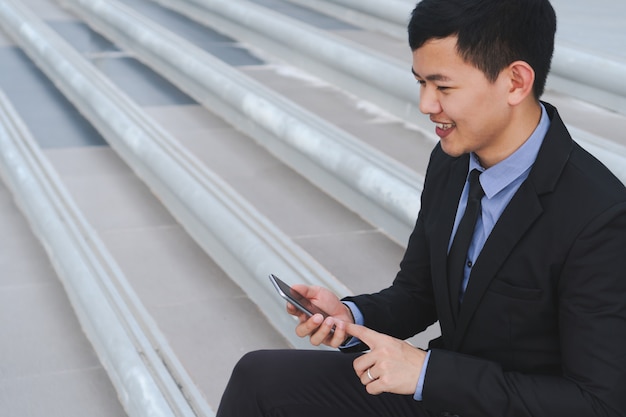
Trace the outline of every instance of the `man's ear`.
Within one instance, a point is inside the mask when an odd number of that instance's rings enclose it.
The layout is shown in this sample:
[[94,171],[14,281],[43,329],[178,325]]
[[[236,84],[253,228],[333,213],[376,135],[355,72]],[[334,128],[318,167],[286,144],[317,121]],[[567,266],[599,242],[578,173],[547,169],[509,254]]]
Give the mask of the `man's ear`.
[[507,67],[510,85],[508,101],[510,105],[515,105],[519,104],[527,98],[528,96],[533,94],[533,88],[535,77],[535,73],[532,67],[526,61],[515,61]]

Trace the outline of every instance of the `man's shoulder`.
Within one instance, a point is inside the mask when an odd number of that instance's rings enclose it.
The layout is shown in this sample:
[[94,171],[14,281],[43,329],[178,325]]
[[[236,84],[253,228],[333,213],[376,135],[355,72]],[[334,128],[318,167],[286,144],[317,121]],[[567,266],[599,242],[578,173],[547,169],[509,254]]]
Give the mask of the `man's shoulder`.
[[568,163],[568,170],[566,173],[578,184],[581,194],[593,195],[596,198],[600,198],[608,202],[613,202],[617,203],[626,201],[626,187],[616,175],[598,159],[580,145],[574,141],[572,151]]
[[626,189],[623,184],[603,163],[577,143],[571,136],[565,124],[560,117],[556,108],[548,103],[543,102],[551,120],[551,125],[531,173],[531,178],[536,185],[539,193],[548,192],[564,185],[573,184],[576,193],[581,197],[588,195],[604,196],[610,200],[623,201],[626,197]]

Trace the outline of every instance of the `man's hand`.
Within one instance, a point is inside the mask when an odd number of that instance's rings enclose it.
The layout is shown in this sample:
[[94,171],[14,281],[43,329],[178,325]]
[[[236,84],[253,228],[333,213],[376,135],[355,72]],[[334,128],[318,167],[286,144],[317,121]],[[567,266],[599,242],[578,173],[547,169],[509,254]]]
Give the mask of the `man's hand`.
[[322,310],[330,315],[325,319],[320,314],[316,314],[310,318],[298,310],[290,303],[287,304],[287,312],[299,318],[299,323],[296,329],[296,334],[301,337],[309,336],[311,344],[317,346],[324,344],[336,348],[340,346],[348,336],[345,330],[346,324],[353,321],[351,314],[347,308],[334,293],[322,287],[301,285],[295,285],[291,287],[301,294]]
[[406,342],[377,332],[362,326],[346,323],[346,332],[350,335],[359,339],[370,347],[371,351],[357,358],[353,364],[355,372],[365,386],[368,393],[376,395],[385,392],[412,396],[415,392],[424,361],[426,356],[426,352],[413,346]]

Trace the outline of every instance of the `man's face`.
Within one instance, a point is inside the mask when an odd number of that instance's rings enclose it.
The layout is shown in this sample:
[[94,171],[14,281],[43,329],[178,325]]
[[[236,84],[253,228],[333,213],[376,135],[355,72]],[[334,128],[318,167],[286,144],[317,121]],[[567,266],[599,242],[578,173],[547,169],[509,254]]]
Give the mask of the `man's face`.
[[507,128],[510,124],[511,110],[507,100],[511,85],[502,73],[494,83],[490,82],[480,70],[465,61],[458,55],[456,47],[456,36],[439,39],[432,39],[413,52],[413,72],[420,85],[420,111],[430,116],[431,121],[435,124],[435,132],[440,138],[443,151],[452,156],[458,156],[470,152],[475,152],[485,167],[498,159],[500,154],[506,147]]

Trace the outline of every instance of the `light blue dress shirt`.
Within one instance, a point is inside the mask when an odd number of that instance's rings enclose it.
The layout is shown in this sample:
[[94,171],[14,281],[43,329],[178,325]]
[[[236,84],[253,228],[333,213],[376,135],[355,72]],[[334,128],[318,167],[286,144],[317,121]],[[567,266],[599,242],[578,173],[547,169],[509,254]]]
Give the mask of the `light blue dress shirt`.
[[[542,113],[539,124],[525,143],[509,157],[488,169],[482,168],[475,154],[470,154],[469,168],[465,186],[462,192],[457,210],[453,231],[450,238],[448,249],[449,250],[455,234],[466,208],[469,191],[469,174],[474,168],[482,172],[479,178],[480,183],[485,193],[481,201],[481,214],[478,218],[472,240],[469,247],[462,285],[463,289],[460,293],[461,301],[468,285],[471,269],[469,265],[473,265],[500,216],[523,182],[527,179],[550,125],[550,120],[545,108],[541,105]],[[429,350],[423,366],[414,397],[415,400],[421,401],[424,382],[430,354]],[[355,304],[351,302],[344,302],[352,311],[356,323],[363,325],[364,321],[363,315]],[[344,346],[349,347],[356,345],[360,341],[352,339]]]

